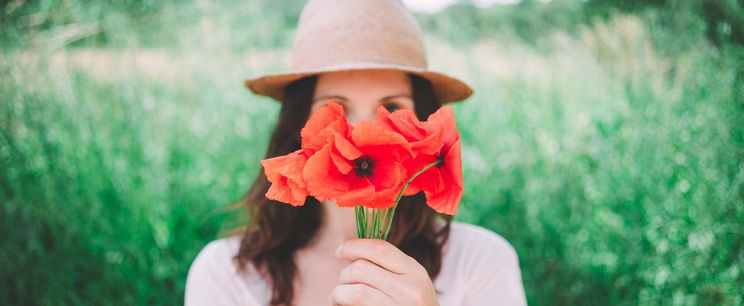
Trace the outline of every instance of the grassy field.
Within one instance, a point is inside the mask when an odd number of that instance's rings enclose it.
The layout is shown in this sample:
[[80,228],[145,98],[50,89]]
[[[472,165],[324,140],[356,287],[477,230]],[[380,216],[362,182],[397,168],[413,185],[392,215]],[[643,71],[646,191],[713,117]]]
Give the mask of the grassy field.
[[[135,9],[72,1],[45,1],[30,5],[5,3],[0,62],[0,305],[181,304],[186,274],[193,258],[206,243],[240,225],[245,216],[227,207],[242,196],[257,172],[279,107],[275,102],[249,94],[240,84],[245,77],[284,68],[297,6],[288,6],[286,15],[274,14],[283,2],[250,1],[230,7],[205,1],[176,6],[143,1]],[[744,277],[744,59],[741,47],[710,44],[702,30],[685,31],[682,44],[676,31],[660,29],[651,15],[614,14],[609,18],[551,30],[527,40],[507,29],[486,35],[466,27],[467,42],[438,31],[426,31],[426,42],[432,68],[462,77],[475,87],[476,95],[454,107],[463,138],[466,192],[456,219],[484,226],[504,236],[518,250],[528,302],[534,305],[743,305]],[[418,16],[425,25],[465,27],[456,20]]]

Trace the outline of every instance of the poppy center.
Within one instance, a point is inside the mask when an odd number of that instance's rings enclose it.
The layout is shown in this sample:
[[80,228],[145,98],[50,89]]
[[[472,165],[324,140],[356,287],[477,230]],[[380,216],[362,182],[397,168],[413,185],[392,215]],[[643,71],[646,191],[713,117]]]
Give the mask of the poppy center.
[[445,160],[445,155],[443,154],[441,154],[438,159],[439,159],[440,163],[439,163],[435,166],[438,168],[442,168],[444,166]]
[[372,176],[375,165],[374,161],[370,157],[365,155],[355,160],[355,166],[356,164],[355,171],[358,176],[363,177],[367,177]]

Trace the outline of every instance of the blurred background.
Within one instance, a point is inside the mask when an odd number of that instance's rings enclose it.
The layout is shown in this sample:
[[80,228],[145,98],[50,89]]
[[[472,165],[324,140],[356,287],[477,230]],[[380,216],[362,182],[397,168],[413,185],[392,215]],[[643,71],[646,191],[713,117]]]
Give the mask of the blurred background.
[[[743,305],[744,297],[744,0],[598,0],[406,1],[423,29],[431,68],[461,77],[475,87],[475,96],[454,106],[463,139],[466,192],[455,220],[481,225],[503,235],[518,251],[528,302],[533,305]],[[181,304],[188,267],[202,246],[244,223],[245,214],[228,206],[242,197],[258,171],[280,105],[243,89],[243,78],[284,69],[302,1],[279,0],[169,1],[0,0],[0,305]]]

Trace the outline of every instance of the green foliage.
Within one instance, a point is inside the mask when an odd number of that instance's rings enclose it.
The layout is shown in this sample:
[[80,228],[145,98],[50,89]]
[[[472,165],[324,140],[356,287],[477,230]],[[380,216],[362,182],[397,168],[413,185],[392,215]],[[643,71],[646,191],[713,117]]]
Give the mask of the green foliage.
[[[642,45],[629,44],[627,50],[606,48],[634,38],[621,36],[632,27],[620,21],[605,28],[600,25],[583,35],[584,41],[572,41],[566,50],[557,45],[550,57],[541,61],[537,74],[510,80],[489,79],[484,72],[474,86],[487,90],[486,94],[459,108],[459,117],[479,124],[462,127],[469,150],[465,150],[466,186],[470,186],[459,218],[494,229],[508,238],[519,252],[529,299],[533,304],[610,304],[741,305],[744,226],[744,131],[744,106],[741,102],[738,55],[707,48],[697,49],[665,64]],[[586,53],[585,47],[597,48]],[[608,33],[621,37],[607,38]],[[518,56],[503,61],[518,60]]]
[[[457,219],[490,228],[510,241],[518,252],[529,304],[741,305],[744,283],[744,89],[743,49],[732,39],[711,40],[710,23],[695,10],[665,11],[643,4],[644,9],[605,8],[557,0],[478,10],[461,4],[433,16],[417,16],[425,32],[432,66],[464,77],[476,89],[476,96],[455,106],[463,141],[466,190]],[[248,93],[241,85],[242,78],[282,68],[299,8],[295,1],[168,2],[164,1],[50,1],[10,1],[0,6],[0,225],[0,303],[9,305],[126,304],[181,304],[188,265],[206,243],[241,225],[245,215],[227,207],[244,194],[258,170],[279,105]],[[614,9],[635,13],[637,17],[610,13]]]
[[[209,86],[210,80],[193,75],[194,81],[169,87],[139,79],[117,79],[115,84],[102,84],[80,71],[63,71],[61,75],[45,76],[42,71],[3,66],[3,99],[2,154],[0,160],[2,195],[2,242],[0,268],[3,283],[0,300],[10,304],[27,304],[32,301],[42,304],[171,304],[180,299],[188,266],[202,246],[220,231],[235,225],[224,206],[240,196],[255,174],[271,119],[257,115],[257,111],[273,111],[273,104],[260,107],[242,102],[237,81],[235,90],[225,91]],[[197,91],[187,85],[202,84]]]
[[469,4],[461,3],[453,5],[436,15],[418,15],[422,28],[459,45],[465,44],[470,45],[484,38],[499,39],[507,38],[511,40],[517,39],[535,45],[539,39],[558,29],[571,33],[575,32],[583,19],[583,10],[580,2],[569,0],[555,0],[544,4],[533,1],[523,1],[519,5],[507,6],[496,5],[486,8],[479,8]]
[[646,12],[652,14],[658,24],[677,30],[683,30],[691,28],[705,28],[707,39],[719,45],[729,43],[744,45],[744,2],[735,0],[652,0],[648,1],[640,0],[589,0],[585,6],[585,12],[589,17],[600,16],[606,18],[617,12],[638,14]]

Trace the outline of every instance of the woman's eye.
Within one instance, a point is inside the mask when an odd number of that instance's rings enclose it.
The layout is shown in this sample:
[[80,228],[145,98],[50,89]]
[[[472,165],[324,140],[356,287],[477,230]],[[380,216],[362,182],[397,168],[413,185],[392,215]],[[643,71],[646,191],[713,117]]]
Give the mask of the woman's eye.
[[397,105],[398,104],[389,103],[387,104],[384,105],[384,106],[389,112],[393,112],[402,108]]

